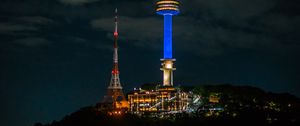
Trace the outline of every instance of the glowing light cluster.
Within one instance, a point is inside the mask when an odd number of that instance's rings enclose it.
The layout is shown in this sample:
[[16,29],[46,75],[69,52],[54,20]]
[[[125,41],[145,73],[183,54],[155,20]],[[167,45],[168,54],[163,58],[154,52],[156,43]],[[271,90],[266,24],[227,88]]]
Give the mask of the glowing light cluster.
[[112,69],[112,74],[115,74],[113,75],[118,74],[119,74],[119,71],[115,69],[113,71]]
[[180,3],[175,0],[164,0],[157,2],[158,6],[160,4],[175,4],[180,5],[178,4]]
[[114,36],[117,37],[118,36],[118,32],[114,32]]
[[178,6],[177,5],[169,4],[164,4],[162,5],[158,5],[159,9],[161,7],[174,7],[178,9]]
[[171,60],[167,60],[166,62],[165,60],[164,66],[165,64],[165,68],[170,69],[174,68],[173,67],[173,64]]
[[178,8],[168,7],[164,7],[162,8],[158,8],[157,11],[166,10],[174,10],[179,11],[179,9]]
[[162,0],[158,2],[157,3],[157,7],[156,12],[161,15],[175,15],[179,13],[179,2],[175,0]]
[[172,64],[166,64],[166,68],[169,69],[173,68],[172,67]]

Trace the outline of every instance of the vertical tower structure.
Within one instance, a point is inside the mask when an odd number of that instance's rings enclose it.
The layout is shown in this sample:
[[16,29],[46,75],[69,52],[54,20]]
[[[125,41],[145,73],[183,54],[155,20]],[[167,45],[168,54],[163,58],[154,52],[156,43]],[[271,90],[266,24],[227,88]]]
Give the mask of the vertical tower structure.
[[113,50],[114,48],[113,59],[113,63],[112,74],[110,84],[108,88],[109,89],[122,89],[122,87],[120,83],[119,73],[118,64],[118,42],[117,44],[118,38],[118,24],[117,9],[115,9],[115,27],[113,35],[114,35],[114,43]]
[[157,6],[156,13],[164,16],[164,57],[165,58],[161,59],[162,64],[162,68],[161,69],[163,72],[163,86],[173,86],[173,71],[177,69],[174,66],[174,62],[177,60],[172,57],[172,16],[179,14],[179,2],[176,0],[159,0],[156,4]]
[[115,27],[113,35],[114,35],[114,43],[113,47],[114,51],[113,56],[113,65],[111,73],[111,78],[110,83],[107,89],[107,94],[104,98],[104,101],[102,102],[112,102],[113,104],[113,108],[116,109],[125,108],[127,107],[128,109],[128,104],[125,98],[120,81],[119,75],[118,60],[118,24],[117,9],[115,9]]

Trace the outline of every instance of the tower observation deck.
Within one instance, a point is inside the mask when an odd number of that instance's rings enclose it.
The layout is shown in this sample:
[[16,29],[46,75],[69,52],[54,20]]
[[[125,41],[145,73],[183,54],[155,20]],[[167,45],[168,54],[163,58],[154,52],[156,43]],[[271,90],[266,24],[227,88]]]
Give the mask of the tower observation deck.
[[155,4],[157,5],[156,12],[158,14],[164,16],[164,57],[165,58],[161,59],[162,63],[162,67],[161,69],[163,72],[163,86],[173,86],[173,71],[177,69],[173,66],[175,60],[172,55],[172,16],[175,15],[179,14],[179,4],[178,0],[160,0]]

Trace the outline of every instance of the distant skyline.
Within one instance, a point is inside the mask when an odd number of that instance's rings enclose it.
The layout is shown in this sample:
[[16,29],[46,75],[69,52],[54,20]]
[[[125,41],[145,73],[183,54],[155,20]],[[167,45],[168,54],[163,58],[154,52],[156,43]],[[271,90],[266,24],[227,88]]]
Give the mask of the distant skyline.
[[[66,115],[77,110],[82,107],[92,105],[101,100],[110,81],[112,65],[113,45],[114,10],[118,7],[119,23],[119,58],[120,80],[125,92],[129,91],[144,83],[162,83],[162,71],[160,71],[160,60],[163,56],[163,17],[155,14],[155,0],[143,1],[137,0],[5,0],[0,3],[0,75],[1,121],[0,126],[29,126],[37,122],[44,123],[62,119]],[[173,57],[177,60],[175,64],[177,69],[174,73],[174,85],[187,85],[200,86],[206,84],[217,84],[228,83],[234,85],[246,85],[261,88],[267,91],[278,93],[286,92],[300,97],[300,61],[299,57],[300,51],[300,1],[281,0],[181,0],[180,14],[173,18]]]

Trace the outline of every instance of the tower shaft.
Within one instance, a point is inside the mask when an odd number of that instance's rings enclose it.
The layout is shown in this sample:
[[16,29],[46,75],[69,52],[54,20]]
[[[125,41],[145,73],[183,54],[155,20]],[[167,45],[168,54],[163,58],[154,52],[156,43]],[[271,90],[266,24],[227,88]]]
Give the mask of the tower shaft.
[[164,58],[172,58],[172,15],[164,15]]
[[173,71],[177,69],[175,68],[174,67],[174,63],[175,59],[173,59],[172,52],[172,16],[175,15],[179,14],[179,2],[176,0],[161,0],[156,3],[157,5],[156,13],[164,16],[164,59],[161,59],[162,63],[162,67],[161,69],[163,72],[163,86],[173,86]]

